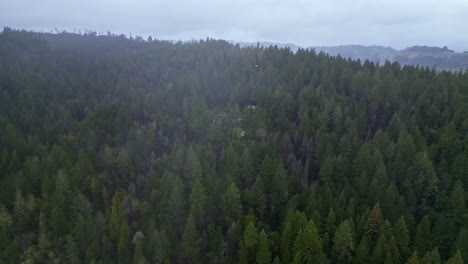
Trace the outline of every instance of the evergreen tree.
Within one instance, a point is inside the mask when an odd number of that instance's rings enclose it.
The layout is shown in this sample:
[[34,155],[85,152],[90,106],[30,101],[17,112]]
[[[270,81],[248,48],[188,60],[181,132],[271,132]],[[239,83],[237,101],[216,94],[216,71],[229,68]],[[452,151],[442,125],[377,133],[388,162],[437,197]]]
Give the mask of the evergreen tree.
[[341,222],[335,234],[333,241],[333,251],[335,252],[338,262],[343,263],[349,263],[351,260],[355,245],[354,244],[352,230],[348,220],[343,220],[345,221]]
[[199,179],[196,179],[192,187],[192,191],[189,198],[190,204],[190,214],[194,215],[195,222],[198,226],[202,222],[205,214],[205,210],[207,199],[205,189]]
[[415,248],[416,248],[418,252],[425,252],[431,249],[432,245],[431,226],[428,216],[424,216],[421,221],[417,227],[417,228],[414,240],[415,244]]
[[458,249],[457,251],[447,262],[447,264],[463,264],[464,262],[460,251]]
[[228,188],[224,194],[223,197],[223,212],[227,222],[232,222],[236,221],[241,214],[242,212],[242,205],[240,199],[240,192],[237,186],[233,183],[228,187]]
[[367,236],[364,236],[360,242],[358,247],[357,247],[355,255],[353,258],[353,263],[368,263],[369,261],[369,248]]
[[412,252],[414,253],[410,256],[406,262],[406,264],[419,264],[420,262],[419,257],[416,252]]
[[264,186],[263,182],[260,176],[257,176],[255,182],[252,187],[253,198],[255,211],[259,216],[263,216],[266,206],[266,198]]
[[384,222],[379,202],[373,208],[368,218],[366,226],[366,234],[368,234],[374,237],[375,238],[379,233],[380,228]]
[[131,258],[129,246],[130,241],[129,240],[129,230],[126,221],[122,221],[120,227],[119,238],[118,236],[117,251],[118,263],[120,264],[127,263],[131,262]]
[[393,235],[394,235],[397,242],[400,253],[402,255],[403,259],[407,259],[409,255],[410,249],[409,247],[410,243],[410,237],[409,232],[407,228],[404,216],[400,216],[400,217],[393,227]]
[[171,244],[167,237],[166,232],[163,228],[159,233],[156,229],[155,232],[154,236],[155,241],[154,246],[154,252],[153,259],[154,263],[159,264],[165,263],[167,259],[169,256],[170,248]]
[[253,259],[251,258],[257,250],[257,246],[259,242],[259,236],[256,228],[253,222],[250,222],[247,226],[244,232],[244,236],[243,240],[246,251],[247,259]]
[[261,233],[260,231],[259,239],[259,243],[258,250],[256,258],[256,263],[261,264],[270,264],[272,260],[272,255],[270,250],[269,241],[267,236],[264,230],[263,229]]
[[290,221],[287,220],[290,218],[287,218],[284,229],[283,229],[281,241],[281,259],[283,263],[289,263],[292,259],[292,250],[294,238],[294,234],[291,225]]
[[194,262],[197,258],[199,253],[198,237],[193,215],[189,215],[182,236],[182,242],[181,240],[183,258],[185,262],[190,263]]
[[421,264],[439,264],[441,263],[441,259],[437,247],[434,248],[434,249],[429,252],[427,252],[421,260]]
[[293,249],[294,255],[292,263],[310,263],[317,259],[321,256],[322,252],[322,244],[319,237],[318,232],[315,225],[313,221],[309,221],[305,227],[299,231],[294,242]]

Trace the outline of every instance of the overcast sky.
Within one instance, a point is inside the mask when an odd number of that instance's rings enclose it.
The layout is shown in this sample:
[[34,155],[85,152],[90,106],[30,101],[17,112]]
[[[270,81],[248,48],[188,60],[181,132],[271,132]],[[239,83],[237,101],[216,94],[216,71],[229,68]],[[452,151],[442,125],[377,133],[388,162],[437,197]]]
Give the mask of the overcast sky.
[[225,0],[58,0],[0,0],[0,25],[20,29],[49,31],[56,28],[68,31],[90,29],[105,33],[109,30],[114,33],[120,33],[145,36],[150,35],[159,39],[182,40],[198,39],[208,37],[239,41],[266,41],[284,43],[293,43],[304,47],[324,45],[354,44],[391,46],[398,49],[414,45],[447,46],[458,51],[468,50],[468,0]]

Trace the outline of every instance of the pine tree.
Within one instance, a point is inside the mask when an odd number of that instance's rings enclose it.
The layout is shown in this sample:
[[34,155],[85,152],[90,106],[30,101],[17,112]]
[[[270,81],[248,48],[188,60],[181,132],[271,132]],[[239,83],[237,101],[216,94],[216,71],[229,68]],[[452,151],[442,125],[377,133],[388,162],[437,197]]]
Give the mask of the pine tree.
[[196,225],[200,225],[202,223],[205,213],[207,198],[205,189],[199,179],[196,179],[192,187],[192,191],[190,195],[189,202],[190,200],[190,212],[194,217],[194,218]]
[[169,197],[168,204],[166,208],[166,220],[165,218],[167,224],[172,224],[177,230],[181,230],[181,227],[183,227],[183,220],[184,210],[186,207],[186,201],[184,195],[184,184],[181,179],[176,175],[173,180]]
[[375,238],[379,233],[380,228],[384,221],[381,211],[379,202],[373,208],[368,218],[366,226],[366,234],[368,234]]
[[272,184],[273,178],[275,171],[275,167],[272,158],[268,155],[267,154],[262,162],[259,172],[259,176],[261,177],[263,184],[264,182],[266,192],[269,196],[272,190]]
[[244,244],[246,248],[255,248],[258,242],[258,235],[257,231],[253,222],[250,222],[247,226],[244,233]]
[[120,195],[115,195],[113,199],[112,200],[111,212],[109,222],[109,234],[110,238],[116,241],[118,241],[121,230],[122,221],[123,221],[125,217],[123,209],[121,204],[121,200]]
[[421,264],[439,264],[441,263],[441,259],[437,247],[434,248],[434,249],[429,252],[427,252],[421,260]]
[[400,217],[393,227],[393,235],[394,235],[397,242],[399,251],[403,258],[403,259],[407,259],[409,255],[410,249],[409,247],[410,243],[410,239],[409,232],[407,228],[404,216],[400,216]]
[[244,232],[243,245],[245,246],[246,252],[246,258],[252,260],[254,255],[257,251],[257,247],[259,240],[259,236],[256,228],[253,222],[250,222],[247,226]]
[[261,264],[270,264],[272,259],[272,254],[269,247],[269,241],[267,236],[264,230],[261,231],[259,238],[259,245],[257,254],[256,259],[256,263]]
[[340,263],[349,263],[351,260],[355,245],[354,244],[352,230],[348,220],[343,220],[345,221],[341,222],[335,234],[333,241],[333,252],[335,252],[337,259]]
[[191,144],[187,151],[185,164],[184,165],[184,174],[187,180],[192,181],[197,180],[195,179],[200,179],[202,175],[202,170],[199,159],[198,158],[194,150],[192,145]]
[[463,187],[463,185],[460,180],[459,180],[455,182],[451,196],[451,201],[452,201],[455,213],[455,217],[458,223],[462,224],[465,218],[465,213],[467,212],[467,208],[465,202],[465,198]]
[[406,264],[420,264],[420,262],[418,254],[415,252],[413,252],[413,253],[408,259],[406,262]]
[[196,228],[193,215],[189,215],[187,219],[187,220],[184,231],[182,235],[182,239],[181,243],[183,252],[182,252],[184,259],[186,263],[191,263],[195,260],[196,260],[199,252],[198,237]]
[[367,236],[363,236],[363,237],[360,242],[358,247],[357,247],[355,256],[353,258],[353,262],[354,264],[363,263],[368,263],[369,261],[369,248]]
[[117,246],[117,252],[118,262],[119,264],[130,263],[131,259],[129,247],[129,230],[126,221],[121,221],[120,229]]
[[457,239],[453,247],[454,247],[453,251],[457,250],[457,249],[461,251],[463,259],[467,259],[468,257],[468,227],[462,227],[457,237]]
[[330,234],[334,232],[335,228],[336,218],[333,208],[330,208],[329,212],[325,220],[325,231],[329,233]]
[[280,258],[277,256],[276,256],[273,262],[273,264],[281,264]]
[[294,253],[293,263],[308,263],[312,262],[317,259],[322,255],[322,244],[320,239],[315,225],[312,220],[308,224],[302,229],[301,229],[295,239],[292,252]]
[[432,243],[431,226],[428,216],[424,216],[421,221],[417,227],[417,228],[414,240],[415,246],[418,252],[424,253],[429,250],[433,247]]
[[133,256],[133,263],[136,264],[145,264],[147,263],[145,257],[143,255],[141,241],[140,243],[136,243]]
[[288,222],[289,218],[287,218],[285,226],[282,233],[281,244],[281,259],[283,263],[290,263],[292,259],[293,254],[292,249],[294,238],[294,236],[290,221],[289,220]]
[[250,186],[252,183],[254,179],[255,173],[254,163],[251,156],[249,149],[245,147],[241,155],[240,159],[240,163],[241,165],[239,169],[240,169],[241,177],[245,185],[243,186]]
[[240,192],[237,186],[233,183],[228,187],[228,188],[224,194],[223,197],[222,201],[223,211],[225,218],[228,223],[236,221],[241,214],[242,212],[242,206],[240,198]]
[[266,198],[264,185],[262,180],[260,176],[257,176],[254,184],[253,185],[251,190],[253,194],[253,200],[255,204],[255,211],[257,215],[262,216],[266,207]]
[[464,263],[460,250],[457,250],[455,254],[447,261],[447,264],[462,264]]
[[167,258],[169,257],[170,249],[171,244],[166,234],[166,233],[165,229],[163,229],[159,232],[155,229],[154,235],[155,239],[153,260],[155,264],[161,264],[166,263]]
[[69,235],[67,235],[65,241],[66,241],[65,254],[65,258],[67,263],[74,264],[79,264],[80,262],[79,258],[78,251],[72,237]]
[[283,163],[281,161],[274,173],[274,175],[271,184],[271,192],[269,195],[271,201],[271,205],[274,209],[283,205],[287,202],[288,194],[288,184],[286,174],[286,172],[283,167]]
[[382,203],[382,210],[383,212],[391,222],[393,222],[398,219],[397,218],[399,213],[398,203],[399,199],[399,195],[398,190],[395,184],[393,182],[388,185],[387,189],[386,189],[381,201]]

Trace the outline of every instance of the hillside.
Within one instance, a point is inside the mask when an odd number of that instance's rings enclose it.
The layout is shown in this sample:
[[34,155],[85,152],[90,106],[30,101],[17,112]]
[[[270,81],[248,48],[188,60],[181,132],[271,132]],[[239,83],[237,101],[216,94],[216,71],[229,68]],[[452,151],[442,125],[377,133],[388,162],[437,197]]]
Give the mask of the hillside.
[[[459,264],[468,258],[468,73],[453,72],[389,63],[358,62],[309,50],[259,46],[241,48],[226,41],[209,39],[183,43],[112,35],[46,34],[5,29],[0,36],[0,263],[140,264],[151,263],[223,263],[296,264],[388,263]],[[382,50],[391,53],[391,49],[375,47],[367,55],[377,56]]]
[[403,65],[418,65],[424,67],[435,67],[440,70],[444,69],[453,70],[468,69],[468,53],[457,53],[445,48],[421,46],[415,46],[400,50],[396,50],[388,47],[378,46],[346,45],[341,46],[329,47],[311,47],[311,49],[315,49],[317,52],[322,51],[328,54],[335,56],[339,55],[346,58],[359,59],[362,61],[368,60],[382,64],[386,61],[394,62],[396,61]]

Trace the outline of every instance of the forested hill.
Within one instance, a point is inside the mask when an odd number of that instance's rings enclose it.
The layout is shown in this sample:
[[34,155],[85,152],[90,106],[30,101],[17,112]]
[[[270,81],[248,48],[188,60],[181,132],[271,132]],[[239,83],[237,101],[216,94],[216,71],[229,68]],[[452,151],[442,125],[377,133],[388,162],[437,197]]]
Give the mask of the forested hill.
[[452,73],[390,63],[378,66],[368,61],[361,63],[302,49],[295,52],[274,47],[242,48],[219,40],[179,43],[112,35],[44,34],[5,29],[0,39],[0,263],[92,263],[96,264],[131,263],[384,263],[459,264],[468,259],[468,73]]
[[395,61],[403,65],[418,65],[424,67],[435,67],[439,70],[450,70],[455,71],[464,70],[464,71],[468,70],[468,52],[458,53],[445,47],[441,48],[437,47],[419,46],[414,46],[400,50],[396,50],[389,47],[379,46],[345,45],[340,46],[322,47],[310,47],[318,52],[322,51],[331,55],[335,56],[339,55],[348,58],[373,61],[383,64],[388,60],[392,62]]

